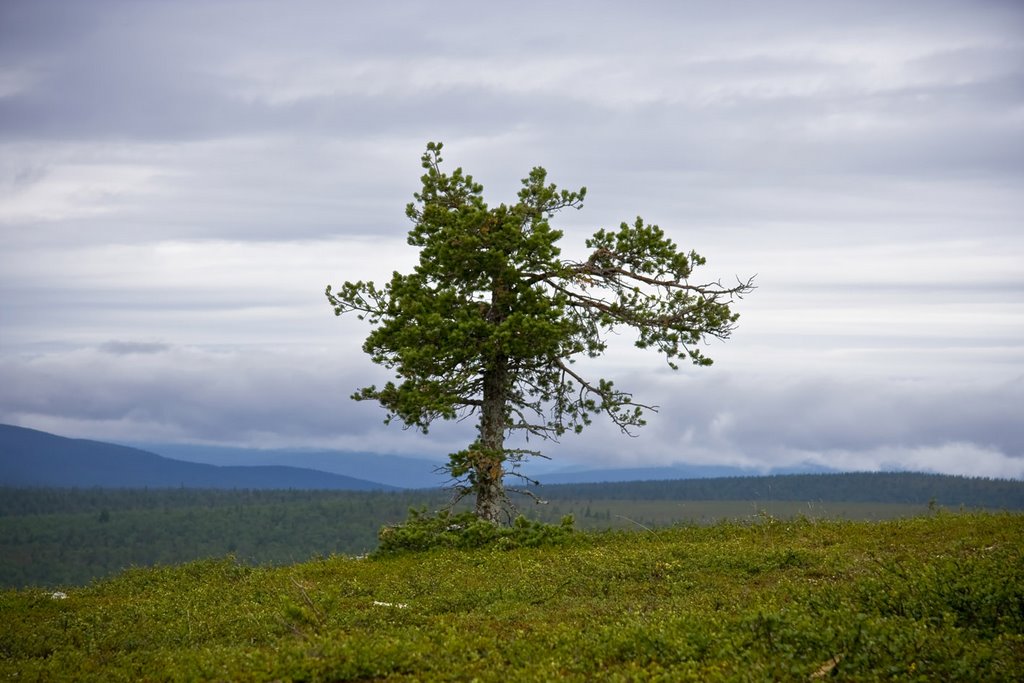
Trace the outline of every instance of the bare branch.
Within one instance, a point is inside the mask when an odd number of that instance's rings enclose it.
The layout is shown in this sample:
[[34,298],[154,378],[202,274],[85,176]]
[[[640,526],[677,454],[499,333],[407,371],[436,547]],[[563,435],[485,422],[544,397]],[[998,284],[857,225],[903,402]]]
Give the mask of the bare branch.
[[[521,489],[508,487],[506,490],[511,493],[527,496],[533,500],[535,504],[544,505],[548,504],[548,501],[540,497],[528,489]],[[530,480],[530,484],[539,484],[537,482]]]

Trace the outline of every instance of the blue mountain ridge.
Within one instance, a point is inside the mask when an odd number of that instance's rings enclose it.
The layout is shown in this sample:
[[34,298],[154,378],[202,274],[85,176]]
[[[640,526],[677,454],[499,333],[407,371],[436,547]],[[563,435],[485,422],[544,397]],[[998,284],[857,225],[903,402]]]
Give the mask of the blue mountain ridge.
[[[87,440],[66,438],[36,430],[0,424],[0,486],[17,487],[278,489],[395,490],[394,481],[401,481],[413,488],[437,488],[445,483],[435,471],[439,463],[433,460],[337,451],[254,451],[247,449],[184,447],[194,457],[209,457],[224,462],[266,462],[258,465],[217,465],[172,459],[134,447]],[[642,499],[685,498],[716,501],[726,495],[746,499],[851,500],[878,502],[895,502],[939,500],[944,504],[1019,509],[1024,506],[1019,481],[988,480],[919,473],[838,473],[811,467],[767,473],[732,467],[679,464],[665,467],[588,470],[578,466],[572,470],[537,472],[537,478],[559,490],[559,484],[587,486],[588,496],[615,498],[638,496]],[[301,463],[309,461],[381,475],[384,482],[274,463],[277,459]]]
[[0,425],[0,485],[21,486],[145,488],[298,489],[371,490],[395,490],[399,487],[337,474],[281,465],[253,466],[220,466],[175,460],[132,447],[88,440],[67,438],[36,430],[8,425]]
[[[129,443],[119,444],[64,438],[36,430],[0,424],[0,485],[150,487],[273,488],[370,490],[436,488],[449,484],[448,476],[439,470],[444,460],[365,452],[305,449],[262,449],[186,444]],[[559,469],[546,462],[526,465],[523,472],[543,484],[562,484],[672,480],[801,473],[828,473],[830,469],[810,466],[765,471],[718,465],[673,464],[667,466],[591,469],[582,464]]]
[[[444,460],[375,453],[333,450],[297,449],[258,449],[185,444],[133,443],[136,447],[178,460],[220,465],[239,464],[279,465],[287,464],[380,482],[404,488],[435,488],[444,486],[449,482],[448,475],[438,471]],[[794,474],[833,473],[832,469],[808,464],[789,468],[772,468],[768,470],[718,465],[699,465],[680,463],[663,466],[620,468],[592,468],[582,465],[558,468],[553,462],[528,462],[523,469],[524,474],[544,484],[621,482]]]
[[438,459],[419,458],[366,452],[308,449],[263,449],[184,444],[133,443],[132,446],[176,460],[224,466],[253,465],[287,465],[384,483],[392,486],[411,489],[444,487],[449,480],[448,476],[437,471],[444,461]]

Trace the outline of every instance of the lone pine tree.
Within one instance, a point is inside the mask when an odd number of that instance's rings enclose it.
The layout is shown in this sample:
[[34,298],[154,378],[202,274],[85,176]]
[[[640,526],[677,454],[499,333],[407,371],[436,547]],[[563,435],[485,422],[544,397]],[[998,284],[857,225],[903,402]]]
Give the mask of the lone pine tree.
[[599,230],[585,242],[589,255],[580,262],[562,258],[558,243],[563,234],[548,223],[559,210],[581,207],[587,190],[566,191],[546,182],[546,171],[538,166],[523,180],[516,204],[491,207],[484,202],[482,187],[460,169],[442,173],[441,143],[429,143],[422,158],[422,188],[405,210],[413,224],[407,242],[420,249],[418,266],[409,274],[395,273],[382,289],[369,282],[346,282],[335,292],[329,285],[325,293],[337,316],[352,311],[373,326],[362,348],[375,362],[395,372],[396,380],[356,391],[354,400],[376,400],[388,411],[385,423],[395,419],[426,432],[433,421],[477,416],[478,437],[467,449],[451,454],[447,467],[460,495],[475,495],[475,514],[496,523],[506,499],[506,475],[515,473],[523,459],[539,451],[505,446],[513,432],[553,440],[568,431],[579,432],[601,413],[626,433],[645,423],[644,412],[655,408],[638,403],[607,379],[586,377],[574,364],[576,358],[602,356],[608,333],[618,328],[633,328],[638,348],[657,350],[674,370],[680,358],[704,367],[712,362],[698,347],[708,337],[728,339],[739,316],[729,306],[753,288],[752,279],[725,287],[719,281],[695,285],[690,279],[694,269],[706,262],[697,252],[682,253],[661,229],[638,218],[614,231]]

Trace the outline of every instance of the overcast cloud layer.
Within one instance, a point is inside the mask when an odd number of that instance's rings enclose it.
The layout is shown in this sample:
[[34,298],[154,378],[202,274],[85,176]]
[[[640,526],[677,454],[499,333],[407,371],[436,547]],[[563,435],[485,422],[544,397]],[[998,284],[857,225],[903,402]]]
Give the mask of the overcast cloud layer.
[[381,280],[415,262],[402,209],[418,186],[420,154],[427,140],[444,140],[447,161],[474,174],[492,203],[514,200],[519,180],[539,164],[564,188],[589,187],[587,207],[559,218],[570,256],[593,230],[641,215],[708,259],[709,278],[757,275],[758,290],[738,306],[743,318],[732,341],[709,347],[715,366],[671,371],[657,357],[632,354],[628,337],[596,369],[662,410],[633,440],[604,425],[545,450],[564,465],[733,464],[763,469],[809,462],[844,469],[905,469],[1024,478],[1024,5],[1011,1],[528,3],[379,3],[373,8],[333,2],[21,2],[0,3],[0,421],[76,436],[114,440],[350,448],[439,457],[471,440],[471,425],[445,425],[427,437],[382,425],[380,408],[347,400],[352,389],[384,377],[359,349],[367,330],[359,321],[334,318],[322,295],[325,284],[365,278]]

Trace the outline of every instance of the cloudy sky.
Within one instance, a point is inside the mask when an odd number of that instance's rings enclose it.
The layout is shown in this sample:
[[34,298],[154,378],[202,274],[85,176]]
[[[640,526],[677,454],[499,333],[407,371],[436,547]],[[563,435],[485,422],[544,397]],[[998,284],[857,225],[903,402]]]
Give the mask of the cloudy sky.
[[403,207],[419,184],[419,157],[427,140],[444,140],[446,161],[475,175],[493,204],[514,199],[519,179],[539,164],[564,188],[588,187],[586,209],[559,218],[569,256],[593,230],[642,216],[708,258],[709,278],[757,275],[758,291],[739,304],[741,323],[732,341],[708,346],[716,365],[672,372],[658,357],[628,352],[628,337],[596,370],[662,411],[632,440],[603,425],[546,449],[562,465],[630,466],[678,462],[773,467],[810,463],[845,469],[898,468],[1024,478],[1024,4],[1012,1],[552,2],[145,2],[6,0],[0,4],[0,421],[78,437],[141,442],[194,442],[267,447],[331,447],[439,457],[471,439],[470,425],[450,425],[423,435],[382,425],[380,408],[347,400],[351,390],[384,377],[359,349],[368,329],[354,319],[334,317],[322,293],[327,283],[384,278],[415,263]]

